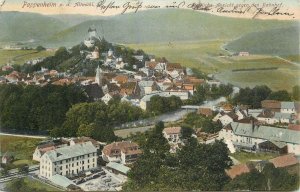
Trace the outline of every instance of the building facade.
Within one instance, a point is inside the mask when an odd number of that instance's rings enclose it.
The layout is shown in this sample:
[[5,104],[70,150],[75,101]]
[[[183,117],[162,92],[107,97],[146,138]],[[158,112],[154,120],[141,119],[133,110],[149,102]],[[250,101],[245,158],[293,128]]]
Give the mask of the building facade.
[[73,175],[77,174],[82,171],[86,171],[97,167],[97,150],[95,146],[90,142],[85,143],[77,144],[70,146],[63,147],[53,150],[49,151],[42,155],[40,162],[40,177],[44,177],[49,179],[56,174],[66,176]]

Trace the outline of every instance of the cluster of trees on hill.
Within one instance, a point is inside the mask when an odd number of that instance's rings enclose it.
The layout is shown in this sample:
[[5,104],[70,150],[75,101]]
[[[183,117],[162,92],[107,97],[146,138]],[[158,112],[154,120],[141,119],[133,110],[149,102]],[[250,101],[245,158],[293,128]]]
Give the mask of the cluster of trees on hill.
[[288,171],[282,168],[275,168],[272,163],[267,163],[263,169],[261,173],[256,170],[252,170],[251,172],[242,174],[236,177],[224,186],[224,190],[229,191],[233,191],[231,190],[238,191],[244,190],[257,191],[294,191],[299,189],[299,176],[295,174],[289,174]]
[[222,85],[218,86],[213,85],[211,86],[207,84],[202,84],[204,85],[198,85],[194,94],[190,99],[185,102],[187,104],[200,104],[207,100],[216,99],[223,96],[228,97],[233,91],[233,86],[230,84],[224,85],[226,84],[220,84]]
[[222,129],[222,125],[218,122],[213,122],[211,118],[196,114],[197,113],[189,113],[184,120],[182,124],[183,127],[197,128],[201,128],[201,131],[208,133],[215,133],[221,130]]
[[150,98],[149,106],[148,106],[147,110],[155,115],[156,115],[168,112],[173,111],[180,108],[182,105],[183,104],[180,98],[176,96],[166,97],[162,97],[158,95],[155,95]]
[[[95,39],[95,46],[99,48],[100,60],[86,60],[85,58],[88,52],[92,51],[96,48],[90,48],[86,47],[83,43],[77,45],[68,50],[67,48],[61,47],[56,51],[54,55],[46,58],[41,62],[35,65],[24,65],[20,70],[26,73],[31,73],[40,70],[42,66],[49,69],[53,69],[65,72],[68,71],[75,74],[75,73],[82,72],[86,75],[94,75],[95,71],[95,68],[103,63],[101,53],[107,53],[111,49],[113,50],[116,57],[122,57],[124,62],[129,64],[125,69],[133,70],[133,64],[142,66],[142,62],[138,61],[133,55],[143,55],[145,60],[149,60],[148,55],[142,50],[138,50],[136,51],[127,47],[118,45],[114,45],[108,42],[104,38],[100,40]],[[39,46],[35,49],[38,51],[42,51],[44,50],[42,46]]]
[[265,86],[256,86],[252,89],[248,87],[244,88],[241,88],[239,93],[232,98],[231,102],[236,105],[237,104],[242,104],[251,106],[253,108],[260,108],[261,106],[261,101],[268,99],[270,100],[289,101],[294,101],[292,100],[299,101],[300,99],[300,85],[299,87],[298,85],[293,87],[293,90],[291,94],[286,91],[287,90],[272,91],[269,87]]
[[63,86],[49,85],[43,87],[30,85],[26,86],[9,84],[0,85],[0,122],[1,128],[11,131],[14,130],[25,132],[50,131],[51,136],[56,137],[65,136],[91,136],[101,141],[111,141],[115,139],[113,131],[111,127],[125,122],[132,121],[147,117],[147,113],[140,108],[132,105],[126,102],[122,102],[118,99],[111,100],[107,105],[101,101],[92,103],[87,103],[88,99],[85,93],[80,86],[74,85],[67,85]]
[[91,103],[81,103],[73,105],[66,114],[65,120],[61,126],[55,128],[50,131],[50,136],[55,137],[63,137],[86,136],[91,137],[97,140],[102,141],[110,142],[116,140],[112,127],[119,124],[130,121],[134,121],[141,118],[145,118],[147,114],[143,112],[141,108],[134,106],[129,103],[125,102],[121,102],[118,100],[111,100],[107,105],[102,101]]
[[199,144],[196,139],[189,136],[188,134],[184,139],[186,144],[176,153],[172,155],[169,151],[170,147],[166,139],[163,137],[162,132],[164,127],[162,123],[158,123],[153,131],[146,135],[143,140],[138,143],[142,146],[143,154],[134,164],[128,175],[129,179],[123,189],[133,191],[140,190],[144,190],[155,191],[160,190],[173,191],[210,190],[221,190],[225,184],[229,181],[229,177],[225,174],[225,169],[229,168],[232,163],[231,159],[228,156],[228,150],[225,144],[221,142],[217,142],[211,145]]
[[0,121],[1,127],[7,129],[26,130],[30,131],[37,130],[49,130],[56,126],[59,126],[64,122],[65,114],[73,104],[87,101],[87,98],[82,89],[75,85],[62,86],[48,85],[43,87],[35,86],[26,86],[9,84],[0,85]]

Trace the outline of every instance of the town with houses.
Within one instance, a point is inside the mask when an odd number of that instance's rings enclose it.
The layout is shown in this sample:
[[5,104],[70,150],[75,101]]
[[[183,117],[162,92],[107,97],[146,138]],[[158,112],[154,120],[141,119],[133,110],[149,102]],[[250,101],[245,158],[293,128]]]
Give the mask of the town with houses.
[[[73,84],[81,87],[91,102],[103,101],[107,105],[113,98],[120,98],[122,102],[127,102],[144,110],[148,110],[150,101],[153,96],[169,97],[174,96],[179,97],[183,102],[189,99],[196,93],[196,87],[200,85],[219,86],[223,83],[213,78],[209,79],[199,78],[193,74],[192,70],[177,63],[172,63],[164,59],[151,56],[147,59],[142,55],[133,55],[142,65],[133,65],[133,70],[126,70],[128,63],[124,62],[122,57],[117,57],[112,49],[106,52],[101,52],[94,42],[97,37],[96,29],[88,28],[88,37],[82,43],[92,51],[81,51],[86,60],[98,60],[103,57],[103,63],[95,68],[95,76],[86,76],[48,69],[43,67],[32,73],[24,73],[15,71],[12,65],[4,65],[1,70],[9,73],[0,77],[0,84],[10,84],[33,85],[42,87],[50,84],[60,86]],[[232,166],[225,173],[232,179],[240,175],[254,170],[261,171],[263,166],[268,162],[273,164],[277,168],[283,168],[299,164],[300,150],[300,127],[299,123],[300,103],[291,101],[263,100],[260,108],[253,109],[245,105],[232,105],[225,101],[211,105],[186,105],[182,107],[195,113],[199,116],[211,118],[213,122],[218,123],[223,127],[217,133],[204,133],[200,127],[194,127],[195,132],[190,136],[197,139],[199,143],[210,145],[219,140],[226,144],[231,154],[241,151],[255,154],[264,153],[276,154],[276,158],[252,162],[251,164],[234,161]],[[135,141],[124,139],[109,143],[95,140],[89,137],[63,137],[59,138],[48,138],[38,144],[32,155],[32,160],[39,162],[33,173],[34,177],[44,183],[61,190],[106,191],[117,191],[122,190],[122,186],[128,179],[128,173],[134,164],[143,153],[142,149]],[[182,127],[177,125],[168,127],[165,121],[165,127],[161,133],[168,142],[171,153],[177,153],[185,144],[182,138]],[[2,155],[2,163],[6,164],[13,160],[13,156],[8,152]],[[41,62],[46,58],[37,58],[26,62],[25,65],[35,65]],[[248,52],[241,52],[239,56],[249,56]]]

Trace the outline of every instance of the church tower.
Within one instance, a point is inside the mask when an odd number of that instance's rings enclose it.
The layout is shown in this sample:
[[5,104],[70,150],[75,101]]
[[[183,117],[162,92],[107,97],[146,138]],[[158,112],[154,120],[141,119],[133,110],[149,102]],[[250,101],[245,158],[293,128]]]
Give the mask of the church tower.
[[99,68],[99,64],[96,70],[96,74],[95,81],[99,86],[102,86],[102,71],[100,67]]

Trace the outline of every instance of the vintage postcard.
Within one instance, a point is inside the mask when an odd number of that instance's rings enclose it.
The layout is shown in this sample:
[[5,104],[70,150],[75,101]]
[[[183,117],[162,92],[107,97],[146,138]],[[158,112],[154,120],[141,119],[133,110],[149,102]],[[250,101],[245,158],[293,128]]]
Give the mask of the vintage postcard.
[[299,191],[300,129],[300,64],[299,39],[300,0],[0,0],[0,191],[14,192],[75,191],[293,191]]

